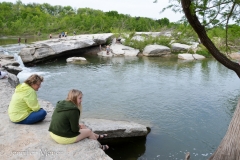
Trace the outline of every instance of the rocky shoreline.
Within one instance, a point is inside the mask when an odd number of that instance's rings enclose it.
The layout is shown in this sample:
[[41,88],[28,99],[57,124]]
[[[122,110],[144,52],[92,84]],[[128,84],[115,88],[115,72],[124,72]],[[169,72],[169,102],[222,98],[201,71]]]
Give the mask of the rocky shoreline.
[[[154,44],[148,44],[140,53],[140,50],[124,45],[125,39],[121,38],[120,37],[121,41],[117,41],[117,38],[111,33],[103,33],[101,34],[93,34],[79,35],[60,38],[52,38],[47,40],[35,42],[21,49],[19,55],[25,65],[29,66],[46,61],[52,60],[57,58],[57,57],[75,55],[92,54],[100,56],[108,57],[119,56],[132,56],[163,57],[171,55],[173,53],[184,53],[178,58],[182,59],[191,60],[203,59],[206,57],[196,54],[197,48],[199,43],[195,42],[192,42],[192,45],[189,45],[171,42],[171,47],[170,48],[166,46]],[[132,40],[139,41],[144,41],[144,37],[158,37],[162,34],[159,32],[148,32],[150,33],[140,32],[141,33],[136,32]],[[110,54],[106,54],[106,45],[110,44]],[[184,54],[189,52],[190,50],[194,50],[195,54],[191,56]]]

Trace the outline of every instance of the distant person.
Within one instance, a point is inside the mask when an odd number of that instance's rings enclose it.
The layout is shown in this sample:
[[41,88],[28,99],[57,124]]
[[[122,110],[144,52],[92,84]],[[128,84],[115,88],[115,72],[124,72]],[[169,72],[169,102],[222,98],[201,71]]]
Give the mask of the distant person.
[[111,50],[109,45],[107,45],[106,52],[107,55],[109,55]]
[[[83,125],[79,124],[80,115],[81,111],[81,107],[82,97],[83,95],[81,91],[75,89],[71,89],[73,90],[70,90],[66,99],[67,100],[58,101],[52,116],[51,122],[49,127],[50,135],[54,141],[55,141],[60,144],[70,144],[75,143],[84,139],[87,138],[91,139],[96,140],[102,139],[108,135],[104,134],[100,135],[96,134],[89,129]],[[101,149],[106,150],[109,148],[108,145],[101,145]]]
[[76,31],[75,32],[74,30],[73,35],[76,36]]
[[20,124],[33,124],[40,121],[44,120],[47,113],[44,109],[41,108],[37,98],[36,90],[37,92],[41,85],[43,81],[43,77],[36,74],[33,74],[26,80],[22,83],[17,86],[10,102],[8,110],[8,114],[10,119],[13,123]]
[[52,34],[50,34],[49,36],[50,40],[52,38]]
[[3,79],[8,78],[7,73],[8,72],[0,71],[0,79]]
[[65,37],[65,32],[62,32],[62,37]]
[[19,46],[21,42],[21,38],[19,36],[18,41]]
[[117,38],[116,42],[122,44],[121,42],[121,38]]
[[61,33],[59,33],[59,38],[61,38]]
[[67,37],[67,32],[65,32],[65,37]]
[[25,44],[27,44],[27,39],[25,38],[24,42],[25,40]]
[[41,36],[41,32],[39,30],[38,35],[39,36]]

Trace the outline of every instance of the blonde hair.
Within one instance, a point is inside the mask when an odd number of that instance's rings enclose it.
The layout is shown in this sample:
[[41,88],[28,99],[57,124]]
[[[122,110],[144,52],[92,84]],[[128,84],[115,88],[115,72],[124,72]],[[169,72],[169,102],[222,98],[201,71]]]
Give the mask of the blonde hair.
[[77,104],[77,97],[80,95],[82,95],[82,92],[78,90],[74,89],[70,90],[69,92],[66,100],[69,101],[73,102],[78,108],[80,110],[80,114],[82,110],[82,105],[81,104]]
[[27,84],[30,86],[34,84],[37,84],[39,82],[43,82],[44,78],[41,76],[36,74],[32,74],[34,75],[31,75],[28,79],[23,82]]

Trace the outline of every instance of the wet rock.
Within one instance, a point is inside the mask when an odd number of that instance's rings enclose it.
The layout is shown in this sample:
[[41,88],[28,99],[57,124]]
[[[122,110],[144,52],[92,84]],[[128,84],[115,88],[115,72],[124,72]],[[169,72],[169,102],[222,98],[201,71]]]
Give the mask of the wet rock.
[[2,69],[0,70],[3,70],[3,68],[8,72],[13,74],[16,75],[23,70],[19,67],[21,65],[16,61],[15,61],[13,56],[10,55],[0,54],[0,62]]
[[186,53],[184,54],[178,54],[178,58],[180,59],[189,60],[198,60],[205,59],[205,57],[201,55],[197,54],[190,54]]

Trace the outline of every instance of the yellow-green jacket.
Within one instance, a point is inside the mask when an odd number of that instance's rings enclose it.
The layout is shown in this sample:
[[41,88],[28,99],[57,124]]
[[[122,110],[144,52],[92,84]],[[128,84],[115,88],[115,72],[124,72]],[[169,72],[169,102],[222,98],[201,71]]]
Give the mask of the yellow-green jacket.
[[40,106],[37,99],[37,95],[35,90],[32,87],[25,83],[21,83],[23,84],[20,84],[16,87],[15,92],[12,97],[8,110],[8,113],[11,121],[14,122],[19,122],[27,118],[32,112],[37,111],[40,109]]

